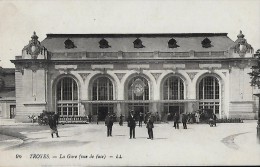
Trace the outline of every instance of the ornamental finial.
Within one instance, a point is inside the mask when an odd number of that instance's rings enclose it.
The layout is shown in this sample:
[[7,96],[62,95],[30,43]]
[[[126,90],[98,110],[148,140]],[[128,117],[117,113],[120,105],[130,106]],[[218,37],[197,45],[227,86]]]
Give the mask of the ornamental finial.
[[38,40],[38,36],[37,36],[35,31],[34,31],[32,36],[30,37],[34,40]]
[[244,38],[244,34],[243,36],[241,29],[240,32],[237,36],[239,38]]

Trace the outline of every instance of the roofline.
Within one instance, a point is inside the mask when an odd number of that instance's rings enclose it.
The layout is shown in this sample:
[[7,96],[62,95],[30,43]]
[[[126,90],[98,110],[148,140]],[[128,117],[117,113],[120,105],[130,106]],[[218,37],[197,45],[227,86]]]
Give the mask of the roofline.
[[142,34],[55,34],[49,33],[51,34],[46,34],[47,36],[47,38],[80,38],[84,37],[89,38],[112,38],[129,37],[171,37],[204,37],[221,36],[227,36],[228,33],[160,33]]

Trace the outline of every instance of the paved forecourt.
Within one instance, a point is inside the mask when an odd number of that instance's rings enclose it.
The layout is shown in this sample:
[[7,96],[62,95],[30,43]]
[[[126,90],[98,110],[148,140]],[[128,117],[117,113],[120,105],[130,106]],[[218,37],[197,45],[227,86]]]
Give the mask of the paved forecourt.
[[[30,129],[37,128],[37,131],[23,129],[19,131],[24,137],[24,142],[19,146],[13,147],[10,149],[6,149],[0,152],[0,157],[6,157],[0,160],[5,165],[22,162],[21,165],[61,165],[105,165],[109,166],[120,165],[260,165],[260,144],[257,143],[256,136],[256,121],[247,121],[244,123],[217,124],[217,127],[211,127],[206,124],[188,124],[188,129],[183,129],[180,123],[180,129],[174,129],[173,123],[165,124],[155,124],[154,133],[154,140],[147,139],[148,135],[145,126],[141,127],[136,126],[136,139],[129,139],[129,130],[126,124],[119,126],[117,122],[113,127],[112,137],[107,137],[106,132],[106,126],[102,123],[98,125],[94,124],[74,125],[58,125],[60,138],[51,138],[50,131],[47,127],[43,127],[36,125],[21,125],[18,127],[25,126]],[[39,155],[46,154],[47,158],[34,156],[34,154]],[[16,158],[17,154],[21,155],[22,159]],[[17,126],[13,126],[12,130]]]

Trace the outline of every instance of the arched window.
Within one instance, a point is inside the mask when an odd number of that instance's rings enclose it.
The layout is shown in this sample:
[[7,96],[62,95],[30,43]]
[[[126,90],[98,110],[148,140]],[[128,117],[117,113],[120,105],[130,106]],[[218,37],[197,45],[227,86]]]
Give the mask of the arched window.
[[58,81],[56,88],[57,106],[57,110],[60,116],[75,116],[79,114],[78,111],[78,104],[79,106],[78,99],[78,88],[77,84],[75,80],[69,77],[65,77],[61,79]]
[[[181,78],[180,78],[176,76],[170,76],[164,81],[163,86],[163,100],[180,100],[184,99],[184,84]],[[179,103],[174,102],[170,102],[168,103],[163,103],[163,111],[162,116],[168,115],[168,118],[166,119],[171,120],[172,120],[175,113],[179,113],[180,114],[184,112],[184,103],[178,102]],[[169,115],[167,114],[171,114]]]
[[132,78],[129,83],[128,86],[128,100],[149,100],[149,90],[148,81],[144,78],[139,76],[135,76],[137,77]]
[[100,77],[96,79],[93,84],[92,91],[92,100],[113,100],[113,85],[110,79],[106,77]]
[[200,81],[199,86],[199,100],[200,100],[199,104],[199,108],[202,109],[212,109],[215,114],[219,114],[219,103],[220,99],[219,90],[219,84],[218,79],[212,76],[206,76]]
[[167,78],[165,82],[164,81],[163,90],[163,99],[166,100],[177,100],[184,99],[184,85],[182,80],[178,77],[173,76],[168,78]]

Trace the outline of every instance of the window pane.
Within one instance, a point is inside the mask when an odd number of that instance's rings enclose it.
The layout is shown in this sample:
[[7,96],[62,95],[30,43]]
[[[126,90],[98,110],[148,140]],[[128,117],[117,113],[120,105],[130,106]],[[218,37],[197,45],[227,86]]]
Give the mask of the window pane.
[[[207,76],[202,79],[199,84],[199,89],[198,94],[199,92],[199,98],[201,102],[199,104],[199,108],[212,109],[214,113],[219,114],[219,103],[215,101],[219,101],[220,100],[219,93],[219,84],[217,78],[211,76]],[[206,102],[202,102],[205,101],[206,99]]]
[[164,95],[163,93],[164,100],[175,100],[184,99],[184,86],[183,82],[180,78],[173,76],[168,78],[167,78],[165,82],[164,81],[163,91]]
[[113,100],[113,85],[109,78],[105,77],[101,77],[99,78],[98,78],[94,81],[92,89],[93,91],[91,92],[93,92],[92,96],[92,100]]
[[[57,84],[56,90],[57,98],[57,110],[60,115],[64,116],[68,116],[68,115],[72,116],[73,112],[72,106],[74,105],[75,101],[77,102],[78,98],[78,87],[76,81],[70,77],[63,77]],[[78,110],[78,105],[77,107],[76,105],[77,109],[75,110]],[[65,102],[65,103],[63,102],[64,100]],[[78,104],[78,103],[76,104],[77,106]],[[72,103],[73,101],[74,103]]]

